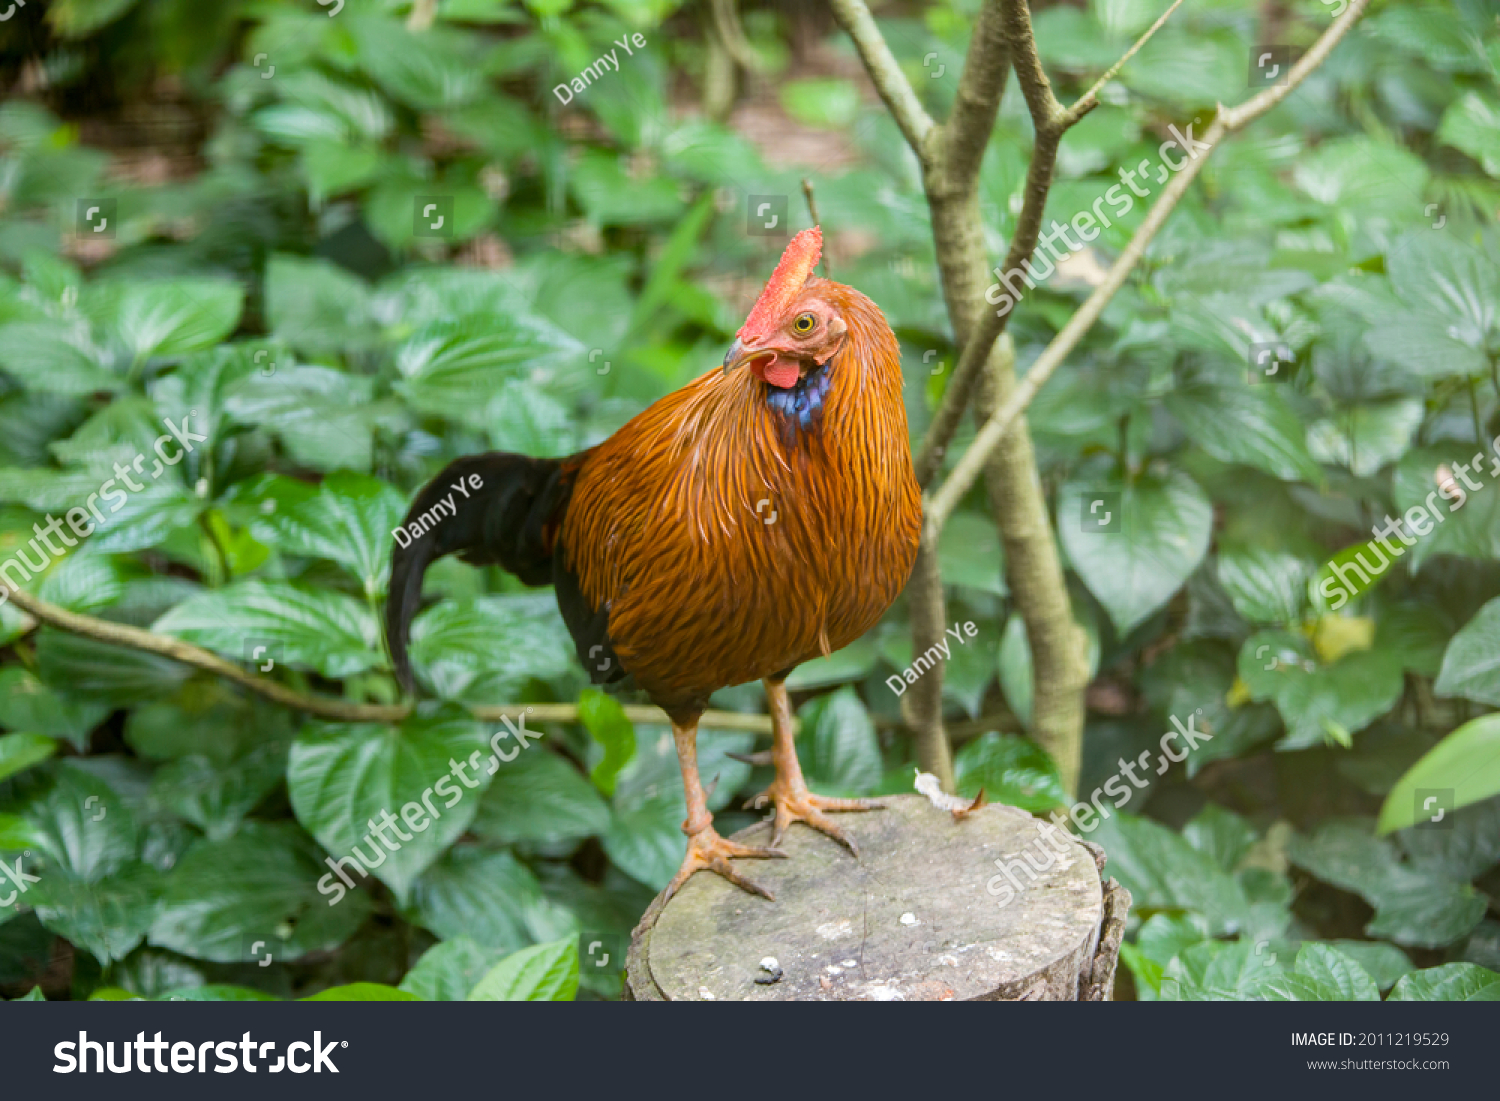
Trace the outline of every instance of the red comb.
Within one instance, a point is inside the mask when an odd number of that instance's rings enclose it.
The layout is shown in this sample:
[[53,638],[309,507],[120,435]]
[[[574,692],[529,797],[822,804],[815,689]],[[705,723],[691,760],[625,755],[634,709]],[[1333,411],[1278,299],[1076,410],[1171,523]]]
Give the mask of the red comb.
[[737,336],[742,340],[765,335],[777,322],[787,307],[800,291],[820,258],[822,245],[821,227],[816,226],[795,234]]

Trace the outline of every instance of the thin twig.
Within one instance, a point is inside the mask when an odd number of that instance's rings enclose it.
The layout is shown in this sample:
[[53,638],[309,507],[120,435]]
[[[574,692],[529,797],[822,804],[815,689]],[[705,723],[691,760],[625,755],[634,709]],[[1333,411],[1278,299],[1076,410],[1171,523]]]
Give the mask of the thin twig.
[[839,22],[852,39],[878,92],[913,150],[925,165],[927,158],[927,144],[935,126],[890,50],[864,0],[831,0],[831,6]]
[[1170,6],[1136,41],[1117,62],[1108,69],[1066,112],[1073,121],[1080,119],[1097,105],[1099,92],[1146,43],[1167,20],[1184,0],[1174,0]]
[[[814,226],[822,226],[816,202],[814,184],[810,177],[803,177],[801,184],[811,221]],[[820,254],[820,260],[823,278],[832,279],[831,268],[826,248]]]
[[[315,717],[340,722],[399,723],[412,713],[412,706],[356,703],[321,695],[300,693],[278,682],[256,674],[190,643],[143,629],[76,613],[7,586],[10,602],[36,620],[83,637],[164,657],[218,675],[272,702]],[[579,718],[576,704],[520,703],[469,707],[476,720],[496,722],[503,717],[518,718],[523,714],[535,721],[574,722]],[[768,736],[773,732],[769,716],[715,710],[702,713],[701,727],[742,731]],[[623,709],[633,723],[669,725],[669,717],[657,707],[629,704]]]
[[[1152,240],[1222,140],[1272,109],[1314,71],[1363,13],[1370,0],[1351,0],[1349,8],[1328,28],[1309,51],[1294,65],[1285,83],[1267,89],[1232,109],[1220,108],[1202,141],[1210,147],[1188,161],[1173,177],[1103,281],[1053,339],[1022,380],[980,430],[972,444],[945,481],[928,499],[927,515],[941,525],[983,470],[986,460],[1015,420],[1022,414],[1036,393],[1097,320],[1105,307],[1123,285]],[[978,348],[991,325],[985,324],[965,348],[963,358],[987,353],[987,346]]]
[[[1003,265],[996,270],[1003,273],[1018,271],[1034,256],[1062,135],[1092,108],[1098,92],[1166,21],[1182,0],[1176,0],[1096,84],[1070,108],[1064,109],[1055,97],[1037,52],[1027,0],[1000,0],[1012,62],[1034,126],[1033,150],[1023,190],[1023,203]],[[986,310],[983,320],[966,344],[915,457],[914,468],[918,482],[925,487],[939,471],[947,449],[971,398],[973,385],[992,348],[1008,326],[1009,315],[998,317]]]

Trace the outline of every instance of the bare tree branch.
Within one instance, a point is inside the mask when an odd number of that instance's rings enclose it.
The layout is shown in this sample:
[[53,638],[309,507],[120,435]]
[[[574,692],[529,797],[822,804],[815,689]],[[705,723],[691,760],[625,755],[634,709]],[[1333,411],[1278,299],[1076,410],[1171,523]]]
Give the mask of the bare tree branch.
[[[1063,134],[1097,103],[1097,92],[1143,46],[1183,0],[1176,0],[1118,61],[1073,107],[1065,110],[1055,98],[1037,53],[1026,0],[1002,0],[986,5],[984,14],[994,13],[997,21],[1003,16],[1007,45],[1034,126],[1033,150],[1023,191],[1023,202],[1001,272],[1019,271],[1032,257],[1039,238],[1043,213],[1052,182],[1058,148]],[[913,462],[919,484],[927,486],[942,466],[946,450],[971,398],[974,380],[1008,325],[1008,316],[996,317],[987,310],[978,332],[955,332],[962,352]]]
[[839,22],[852,39],[877,90],[918,158],[925,164],[927,156],[927,144],[935,126],[889,48],[866,4],[861,0],[831,0],[831,6]]
[[[86,638],[161,656],[220,676],[272,702],[315,717],[340,722],[398,723],[411,714],[410,704],[383,705],[354,703],[325,696],[298,692],[264,676],[257,675],[210,652],[178,639],[130,626],[75,613],[4,584],[11,602],[35,620]],[[481,705],[469,708],[476,719],[489,722],[525,715],[535,721],[573,722],[578,720],[578,707],[573,704],[536,704]],[[769,716],[709,710],[700,719],[702,727],[743,731],[768,736],[773,732]],[[656,707],[631,705],[624,709],[631,722],[670,725],[670,719]]]
[[1125,65],[1165,23],[1184,0],[1173,0],[1172,4],[1102,76],[1067,110],[1068,117],[1075,122],[1097,106],[1099,93],[1103,86],[1115,77]]
[[[940,524],[953,510],[984,468],[987,458],[1041,387],[1092,326],[1139,262],[1147,247],[1221,141],[1275,107],[1317,68],[1363,13],[1370,0],[1351,0],[1348,9],[1332,23],[1309,51],[1294,65],[1285,83],[1266,89],[1231,110],[1220,107],[1202,141],[1210,147],[1192,158],[1172,178],[1102,282],[1046,348],[1021,381],[979,431],[974,442],[939,489],[929,497],[928,516]],[[964,353],[967,359],[974,344],[972,340]]]

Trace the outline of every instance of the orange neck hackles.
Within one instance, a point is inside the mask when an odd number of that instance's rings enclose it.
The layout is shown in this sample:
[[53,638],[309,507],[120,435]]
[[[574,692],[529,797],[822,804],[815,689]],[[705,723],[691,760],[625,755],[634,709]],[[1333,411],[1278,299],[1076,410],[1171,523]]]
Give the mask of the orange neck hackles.
[[794,236],[737,336],[742,341],[751,344],[765,337],[774,329],[784,312],[798,294],[820,258],[822,245],[821,227],[814,226]]

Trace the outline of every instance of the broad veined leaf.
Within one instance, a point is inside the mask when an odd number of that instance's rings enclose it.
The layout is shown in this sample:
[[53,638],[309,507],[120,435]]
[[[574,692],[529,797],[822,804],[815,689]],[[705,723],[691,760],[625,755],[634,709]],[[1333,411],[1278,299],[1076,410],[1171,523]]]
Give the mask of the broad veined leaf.
[[571,1001],[576,994],[579,982],[579,961],[577,940],[573,938],[565,938],[519,950],[499,961],[479,982],[469,994],[469,1001]]
[[856,796],[870,793],[880,784],[881,760],[873,723],[853,687],[846,687],[812,701],[803,707],[800,714],[802,735],[799,755],[810,783],[826,793]]
[[44,735],[31,733],[0,734],[0,780],[28,769],[52,756],[57,744],[53,739]]
[[1453,636],[1444,655],[1442,667],[1433,689],[1436,695],[1470,699],[1500,707],[1500,597],[1485,604],[1471,620]]
[[358,982],[329,988],[309,997],[299,1000],[308,1002],[325,1001],[361,1002],[378,1001],[418,1001],[423,999],[411,992],[385,984],[366,982]]
[[1382,403],[1356,406],[1315,422],[1308,430],[1308,442],[1311,454],[1317,461],[1344,466],[1360,478],[1372,476],[1389,463],[1399,459],[1406,450],[1423,416],[1423,402],[1413,399],[1403,399]]
[[243,303],[243,290],[236,284],[210,279],[134,283],[124,286],[113,304],[113,329],[130,355],[139,361],[155,356],[171,357],[210,347],[226,337],[237,325]]
[[427,950],[401,981],[400,987],[426,1001],[464,1001],[479,980],[506,954],[503,949],[485,948],[466,936],[458,936],[434,945]]
[[1251,624],[1291,624],[1298,621],[1305,601],[1309,564],[1295,555],[1258,546],[1222,547],[1216,561],[1219,581],[1240,615]]
[[248,500],[257,504],[261,515],[250,524],[254,537],[287,553],[330,559],[345,567],[358,580],[368,597],[383,593],[389,575],[392,533],[406,510],[399,491],[378,479],[349,472],[333,472],[315,487],[288,477],[272,476],[252,487]]
[[1429,379],[1478,376],[1489,372],[1492,344],[1500,333],[1500,265],[1491,253],[1462,240],[1455,234],[1418,230],[1394,242],[1385,260],[1392,285],[1404,306],[1401,311],[1377,322],[1364,337],[1369,348]]
[[156,632],[176,636],[219,652],[233,660],[250,661],[253,646],[265,647],[259,655],[284,664],[309,666],[330,677],[345,677],[383,664],[378,625],[369,607],[347,595],[329,590],[307,588],[284,582],[250,580],[195,595],[167,612],[153,627]]
[[414,880],[462,834],[477,813],[481,794],[500,765],[478,724],[468,719],[414,717],[397,726],[368,724],[308,725],[293,744],[287,770],[288,793],[298,818],[336,860],[353,854],[357,864],[386,883],[402,902],[408,897]]
[[552,844],[571,842],[604,832],[610,823],[610,809],[589,780],[564,758],[539,746],[525,751],[510,762],[503,763],[480,801],[480,808],[470,828],[478,836],[502,844],[525,842]]
[[1476,803],[1500,793],[1500,715],[1492,714],[1472,720],[1453,731],[1418,761],[1389,792],[1380,813],[1379,830],[1383,834],[1409,826],[1420,820],[1429,821],[1432,817],[1431,804],[1424,815],[1421,805],[1430,794],[1440,799],[1436,805],[1450,810]]
[[1307,429],[1275,385],[1266,384],[1248,387],[1199,385],[1177,389],[1166,396],[1165,406],[1198,445],[1220,461],[1255,467],[1285,481],[1320,482],[1320,471],[1307,446]]
[[1291,861],[1325,882],[1363,896],[1377,911],[1366,931],[1369,935],[1415,947],[1442,947],[1463,937],[1483,918],[1486,903],[1470,884],[1449,879],[1420,865],[1401,861],[1392,844],[1375,838],[1364,824],[1339,821],[1325,822],[1312,837],[1295,837],[1287,850]]
[[1068,557],[1088,588],[1106,609],[1120,634],[1125,634],[1163,606],[1188,578],[1207,550],[1213,508],[1200,488],[1184,474],[1175,471],[1164,477],[1147,473],[1126,484],[1114,473],[1091,484],[1070,483],[1059,492],[1058,508],[1060,536]]
[[350,937],[368,915],[368,895],[355,890],[332,906],[328,891],[319,891],[318,882],[330,874],[316,845],[292,823],[246,823],[234,837],[221,841],[199,840],[172,868],[150,936],[150,943],[191,957],[227,963],[256,961],[291,962],[312,952],[332,951]]
[[581,694],[579,701],[579,717],[594,740],[603,750],[602,756],[592,768],[590,777],[596,787],[607,796],[613,796],[620,771],[629,763],[636,750],[636,738],[633,725],[619,702],[598,689],[589,689]]
[[508,379],[523,379],[545,390],[551,381],[551,374],[568,359],[587,354],[575,340],[539,317],[523,312],[474,319],[462,318],[430,323],[408,338],[397,352],[397,365],[402,377],[396,388],[417,410],[482,425],[493,407],[499,383]]
[[87,751],[90,733],[110,712],[106,705],[78,701],[50,687],[20,666],[9,666],[0,671],[0,725],[12,730],[67,740],[81,752]]
[[[274,335],[294,348],[312,355],[342,354],[365,347],[378,337],[372,312],[373,294],[361,280],[327,260],[277,255],[268,260],[266,275],[267,312]],[[276,370],[284,369],[288,364],[278,364]]]
[[0,367],[31,391],[60,395],[77,396],[118,389],[123,383],[122,377],[109,370],[104,354],[92,345],[86,335],[73,333],[55,322],[13,322],[0,328]]
[[[493,703],[522,688],[530,678],[550,680],[565,676],[576,667],[574,650],[551,592],[485,595],[441,602],[419,614],[412,624],[410,653],[418,678],[441,697]],[[601,655],[593,655],[595,665],[609,660]]]
[[1027,738],[990,732],[965,744],[954,756],[955,786],[960,794],[973,798],[983,789],[987,801],[1015,806],[1038,813],[1067,805],[1067,798],[1054,762],[1045,750]]
[[510,951],[537,941],[552,938],[566,932],[567,916],[544,897],[533,873],[509,853],[466,844],[453,847],[415,883],[407,913],[410,919],[446,939],[464,935],[483,947]]
[[1469,963],[1452,963],[1407,974],[1397,982],[1388,999],[1394,1001],[1500,1001],[1500,973]]

